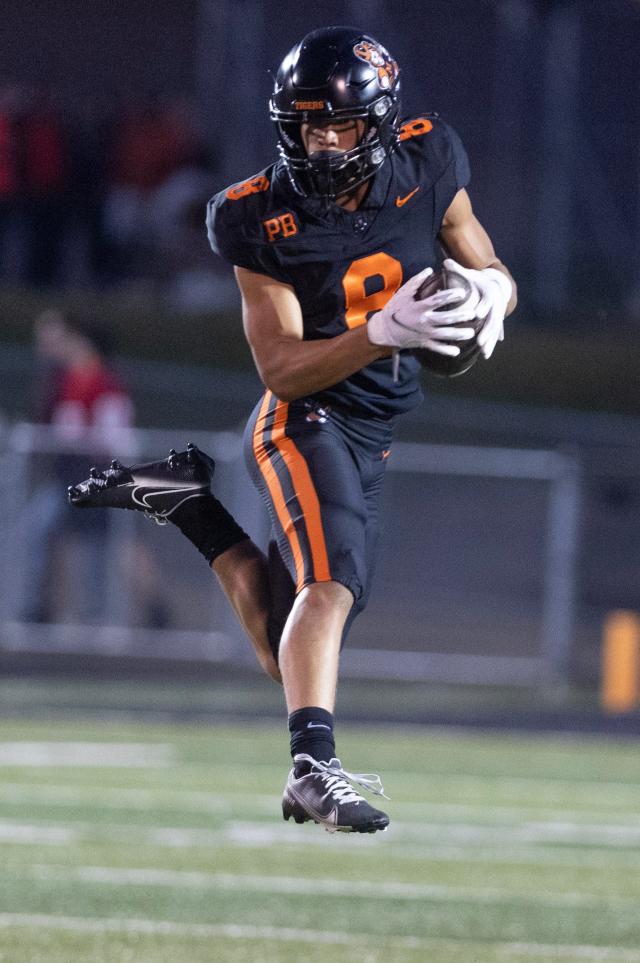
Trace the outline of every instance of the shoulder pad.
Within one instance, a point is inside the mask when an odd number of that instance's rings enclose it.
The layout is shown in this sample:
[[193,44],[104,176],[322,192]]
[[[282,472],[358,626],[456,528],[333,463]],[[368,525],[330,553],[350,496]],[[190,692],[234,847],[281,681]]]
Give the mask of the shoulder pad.
[[253,177],[233,185],[214,196],[208,203],[206,219],[208,238],[213,251],[231,264],[267,275],[288,284],[289,278],[278,263],[274,253],[265,240],[265,217],[278,201],[278,192],[274,187],[273,180],[275,164]]
[[271,185],[270,180],[266,173],[261,173],[255,176],[231,186],[223,192],[225,199],[229,201],[237,201],[250,196],[263,193],[269,190]]
[[238,263],[236,252],[242,244],[248,242],[259,234],[262,212],[268,208],[270,202],[271,184],[271,168],[254,176],[230,186],[212,197],[207,205],[206,224],[209,241],[214,252],[233,263]]
[[454,165],[456,185],[459,190],[470,181],[470,172],[468,158],[462,142],[454,129],[435,113],[426,113],[404,120],[399,129],[399,150],[409,153],[414,156],[420,155],[428,166],[431,179],[438,179],[450,165]]

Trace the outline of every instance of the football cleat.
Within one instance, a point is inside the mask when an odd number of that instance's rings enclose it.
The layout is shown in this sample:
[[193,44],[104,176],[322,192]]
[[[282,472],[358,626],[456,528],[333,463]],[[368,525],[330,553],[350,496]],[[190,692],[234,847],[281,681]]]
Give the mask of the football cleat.
[[[294,767],[290,772],[286,783],[282,802],[283,818],[288,821],[292,816],[297,824],[312,821],[323,825],[328,832],[346,832],[369,833],[386,830],[390,820],[387,814],[372,807],[362,795],[354,789],[354,783],[377,795],[385,796],[379,776],[372,774],[356,774],[345,771],[338,759],[332,759],[328,762],[318,761],[306,754],[299,754],[294,757]],[[309,773],[296,777],[295,767],[306,762],[311,766]]]
[[130,467],[123,466],[115,459],[104,472],[92,467],[88,479],[68,489],[68,499],[71,505],[81,507],[120,508],[140,511],[160,524],[166,524],[174,512],[189,499],[210,493],[210,486],[215,468],[214,460],[189,442],[186,451],[178,453],[172,448],[167,458],[161,461]]

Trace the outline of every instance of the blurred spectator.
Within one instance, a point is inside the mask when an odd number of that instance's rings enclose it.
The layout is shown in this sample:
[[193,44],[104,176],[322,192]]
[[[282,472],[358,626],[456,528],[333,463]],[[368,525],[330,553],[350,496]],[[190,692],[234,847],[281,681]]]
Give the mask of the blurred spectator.
[[115,184],[132,187],[141,191],[148,191],[157,187],[170,175],[189,160],[192,155],[196,137],[191,109],[185,101],[155,99],[145,103],[131,104],[121,118],[115,149],[113,179]]
[[213,191],[211,161],[189,100],[157,97],[121,105],[99,93],[62,110],[47,90],[13,83],[0,83],[0,279],[11,279],[46,288],[69,283],[103,285],[140,277],[159,280],[175,303],[187,307],[209,306],[223,283],[211,258],[202,224],[206,202]]
[[107,202],[107,225],[112,240],[121,250],[121,264],[129,270],[141,264],[141,257],[146,260],[145,274],[153,264],[151,249],[153,242],[150,206],[154,192],[179,169],[189,165],[198,150],[199,142],[190,106],[182,101],[165,101],[157,98],[147,103],[130,104],[125,110],[116,126],[113,148],[112,183]]
[[[223,294],[223,287],[233,281],[230,276],[210,255],[210,250],[203,227],[203,212],[214,188],[212,165],[208,151],[201,147],[194,152],[192,157],[164,181],[152,194],[149,201],[149,227],[156,246],[156,257],[164,283],[164,295],[175,310],[209,310]],[[236,297],[233,289],[226,296],[231,300]]]
[[84,446],[99,439],[97,457],[114,445],[109,433],[129,427],[132,423],[133,407],[129,394],[107,360],[108,348],[107,332],[54,311],[46,311],[35,323],[36,376],[34,388],[34,415],[38,420],[54,427],[62,453],[51,458],[45,480],[38,485],[28,506],[24,529],[28,555],[27,597],[24,603],[23,617],[29,621],[50,621],[52,601],[49,582],[53,571],[52,560],[59,540],[71,532],[84,539],[90,558],[83,568],[84,592],[88,619],[95,619],[103,605],[103,555],[108,519],[98,512],[79,513],[67,506],[66,487],[71,479],[86,475],[89,456],[86,452],[73,454],[74,445]]

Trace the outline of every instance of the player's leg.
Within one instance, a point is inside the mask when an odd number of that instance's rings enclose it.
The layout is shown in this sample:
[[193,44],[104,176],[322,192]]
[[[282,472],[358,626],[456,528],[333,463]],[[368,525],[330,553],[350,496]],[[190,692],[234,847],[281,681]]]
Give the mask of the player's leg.
[[[349,442],[348,471],[345,475],[341,466],[337,471],[328,457],[326,477],[316,478],[316,488],[322,503],[333,502],[331,511],[325,511],[325,532],[333,544],[339,546],[346,533],[351,554],[364,557],[364,565],[353,569],[358,575],[355,583],[363,582],[361,592],[346,592],[340,583],[319,583],[310,587],[318,590],[314,602],[319,608],[325,600],[320,596],[325,585],[327,610],[324,628],[314,634],[325,639],[325,663],[335,669],[335,674],[314,672],[319,653],[323,651],[322,640],[310,651],[304,644],[305,637],[314,637],[313,622],[307,630],[304,607],[306,588],[298,596],[280,646],[280,666],[292,679],[285,687],[290,712],[305,704],[321,705],[333,711],[339,651],[355,618],[363,611],[369,598],[376,565],[383,482],[391,438],[391,428],[372,427],[359,423],[353,431],[353,420],[346,421],[333,412],[330,418]],[[341,624],[341,638],[336,642],[336,632]],[[292,662],[291,673],[285,666],[290,657]],[[345,492],[338,500],[335,492],[341,489]],[[309,703],[314,694],[321,701]],[[337,517],[340,531],[334,532]],[[353,590],[354,581],[347,579]],[[299,618],[294,618],[300,605]],[[315,624],[321,625],[319,614]],[[300,446],[304,451],[304,441]]]
[[270,583],[267,558],[250,539],[246,538],[233,545],[211,562],[211,566],[240,623],[252,644],[259,663],[266,673],[275,681],[282,682],[282,677],[269,639],[270,593]]
[[289,712],[296,712],[306,706],[315,706],[327,712],[333,712],[340,644],[345,620],[365,581],[364,553],[366,513],[358,471],[351,453],[325,413],[320,413],[304,401],[285,405],[268,391],[249,421],[245,435],[245,455],[254,483],[267,504],[279,550],[279,558],[287,564],[293,594],[282,631],[278,655]]
[[[376,561],[381,499],[383,478],[391,441],[391,427],[364,425],[360,424],[353,430],[353,426],[334,415],[334,423],[340,424],[344,437],[350,440],[350,452],[358,468],[366,514],[366,524],[364,530],[364,550],[366,565],[364,588],[349,610],[342,634],[342,644],[355,618],[364,609],[371,590],[371,583]],[[304,821],[307,810],[300,800],[306,796],[313,806],[315,788],[304,785],[310,777],[295,778],[295,767],[288,780],[283,801],[283,812],[286,819],[292,814],[297,821]],[[361,822],[359,831],[371,832],[385,828],[388,821],[386,816],[378,810],[373,810],[370,818]],[[366,788],[370,791],[382,793],[382,788],[379,778],[364,774],[356,778],[350,773],[350,781]],[[328,829],[340,829],[340,823],[348,820],[346,813],[336,819],[337,825],[329,826],[326,819],[320,819]],[[332,773],[330,769],[315,778],[331,783]],[[360,809],[362,797],[358,794],[353,798],[356,808]],[[354,819],[355,829],[359,824]],[[338,781],[341,775],[335,774]]]
[[93,470],[89,479],[68,489],[70,503],[79,507],[116,507],[140,511],[161,523],[171,521],[193,543],[210,565],[248,635],[260,664],[274,680],[280,681],[280,676],[269,640],[268,621],[270,592],[267,559],[209,490],[215,466],[212,458],[190,445],[184,453],[171,452],[166,460],[128,468],[114,461],[107,471]]
[[[171,520],[207,559],[252,643],[260,664],[273,679],[280,681],[273,635],[269,625],[271,598],[269,570],[264,554],[257,548],[209,490],[215,466],[212,460],[192,445],[184,453],[172,453],[163,461],[127,468],[114,461],[107,471],[92,470],[90,479],[68,489],[71,503],[79,507],[117,507],[141,511],[162,523]],[[340,633],[352,601],[351,593],[341,585],[332,585],[306,592],[295,607],[286,646],[289,678],[293,680],[314,679],[306,691],[292,682],[292,703],[295,709],[300,700],[307,706],[310,693],[318,699],[318,706],[333,708]],[[298,640],[307,638],[302,646]]]
[[288,712],[292,714],[308,706],[320,707],[330,713],[334,711],[340,647],[345,622],[354,602],[352,593],[338,581],[309,584],[298,594],[284,629],[280,644],[279,661],[287,703]]
[[345,620],[365,581],[364,560],[366,512],[358,470],[343,438],[327,417],[305,407],[304,402],[284,404],[267,392],[259,411],[255,412],[245,437],[248,466],[269,509],[282,558],[287,562],[297,597],[282,631],[279,659],[288,706],[293,767],[286,785],[283,801],[283,816],[301,821],[312,819],[332,830],[370,832],[387,827],[388,816],[372,807],[352,786],[335,755],[333,712],[340,647]]
[[346,619],[353,605],[353,595],[340,582],[331,581],[307,585],[299,594],[284,629],[280,650],[280,666],[288,705],[291,752],[293,765],[286,782],[282,805],[284,818],[302,822],[310,820],[323,824],[328,831],[371,833],[386,828],[389,822],[387,814],[374,807],[354,788],[354,784],[383,795],[380,779],[374,776],[358,776],[345,771],[336,755],[334,733],[334,707],[340,647]]

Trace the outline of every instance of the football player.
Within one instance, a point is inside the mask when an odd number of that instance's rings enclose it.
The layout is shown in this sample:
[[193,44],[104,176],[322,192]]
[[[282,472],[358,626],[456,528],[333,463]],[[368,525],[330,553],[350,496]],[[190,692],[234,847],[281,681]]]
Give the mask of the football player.
[[[209,490],[214,463],[194,446],[161,462],[130,468],[114,464],[69,491],[74,505],[132,507],[176,524],[208,560],[241,621],[266,672],[285,686],[293,764],[282,797],[284,818],[322,823],[331,831],[373,832],[387,827],[388,815],[369,804],[356,787],[383,793],[379,777],[347,772],[336,757],[333,716],[340,649],[353,619],[367,604],[375,564],[382,482],[397,417],[420,403],[419,368],[411,349],[422,348],[453,358],[459,354],[458,342],[474,335],[471,320],[485,319],[476,338],[486,359],[503,333],[503,320],[516,304],[515,284],[474,213],[466,190],[470,167],[458,135],[434,113],[401,120],[399,67],[382,44],[354,28],[332,27],[311,32],[286,56],[277,73],[269,110],[278,134],[279,156],[267,169],[217,194],[208,205],[207,224],[212,249],[233,264],[242,298],[244,327],[265,390],[247,424],[245,447],[248,468],[270,514],[273,536],[266,558]],[[421,301],[414,296],[437,263],[439,245],[445,250],[446,264],[469,281],[475,298],[460,304],[460,289],[441,290]]]

